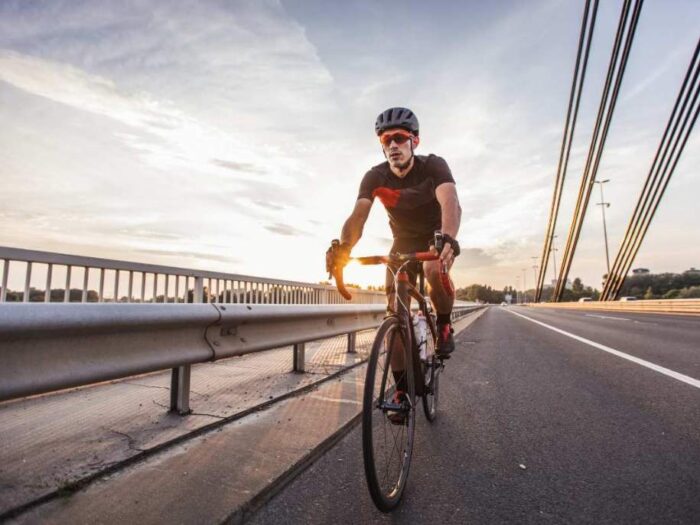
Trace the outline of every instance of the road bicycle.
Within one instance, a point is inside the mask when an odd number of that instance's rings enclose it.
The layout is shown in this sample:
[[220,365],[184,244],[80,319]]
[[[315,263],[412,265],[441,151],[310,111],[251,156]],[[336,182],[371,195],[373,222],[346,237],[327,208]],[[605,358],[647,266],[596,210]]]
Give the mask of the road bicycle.
[[[422,397],[423,410],[428,422],[436,421],[439,396],[439,382],[446,358],[435,353],[438,335],[435,315],[429,300],[425,295],[425,282],[422,262],[437,260],[442,249],[442,235],[437,231],[434,240],[436,252],[393,253],[388,256],[355,257],[350,259],[364,265],[386,264],[390,269],[394,266],[394,304],[378,328],[369,357],[363,398],[362,435],[364,465],[369,491],[375,504],[382,512],[389,512],[399,504],[406,485],[413,449],[417,398]],[[344,285],[342,268],[332,268],[339,293],[349,301],[352,297]],[[445,265],[441,269],[441,283],[449,293],[454,293]],[[412,264],[417,266],[417,289],[410,281],[407,267]],[[417,312],[411,312],[410,299],[416,299],[418,306]]]

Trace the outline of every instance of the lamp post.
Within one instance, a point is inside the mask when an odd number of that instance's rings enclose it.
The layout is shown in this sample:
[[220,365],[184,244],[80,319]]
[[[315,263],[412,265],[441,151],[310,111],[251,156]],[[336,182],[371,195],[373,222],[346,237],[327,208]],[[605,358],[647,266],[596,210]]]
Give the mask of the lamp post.
[[534,277],[536,285],[537,287],[537,276],[538,278],[537,271],[538,267],[537,262],[539,259],[539,257],[538,256],[534,256],[530,258],[533,260],[533,266],[532,266],[534,273]]
[[552,241],[550,250],[552,253],[554,269],[554,278],[555,282],[557,279],[557,275],[556,256],[556,251],[559,251],[558,250],[554,245],[554,241],[558,236],[553,234]]
[[607,273],[609,277],[610,271],[609,252],[608,245],[608,241],[606,223],[605,208],[610,207],[610,203],[604,201],[603,184],[604,184],[610,181],[610,179],[606,179],[601,181],[594,181],[594,183],[600,185],[600,190],[601,202],[596,205],[601,206],[601,210],[602,214],[605,246],[606,259]]
[[520,278],[517,274],[516,277],[516,304],[520,303],[519,298]]
[[527,299],[526,290],[526,272],[527,268],[522,268],[523,280],[523,301],[524,303]]

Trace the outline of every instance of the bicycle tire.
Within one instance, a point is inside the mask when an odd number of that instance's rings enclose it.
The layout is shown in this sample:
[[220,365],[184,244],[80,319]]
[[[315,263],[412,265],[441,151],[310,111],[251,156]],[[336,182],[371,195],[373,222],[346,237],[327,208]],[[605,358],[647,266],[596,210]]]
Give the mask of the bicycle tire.
[[425,417],[430,423],[434,422],[437,417],[437,412],[439,397],[439,393],[440,375],[444,364],[435,356],[435,341],[431,333],[429,334],[426,344],[431,345],[427,350],[428,358],[427,362],[421,362],[425,384],[424,394],[422,397],[422,401]]
[[[406,337],[398,317],[390,317],[384,320],[377,331],[368,363],[363,401],[362,427],[363,455],[366,478],[370,494],[377,508],[383,512],[390,512],[399,504],[405,488],[409,471],[414,441],[415,421],[415,389],[412,358],[406,343]],[[401,424],[392,423],[389,418],[400,410],[386,410],[387,399],[392,399],[396,384],[389,367],[393,342],[396,337],[400,338],[404,353],[406,392],[405,401],[401,404],[405,410],[405,422]]]

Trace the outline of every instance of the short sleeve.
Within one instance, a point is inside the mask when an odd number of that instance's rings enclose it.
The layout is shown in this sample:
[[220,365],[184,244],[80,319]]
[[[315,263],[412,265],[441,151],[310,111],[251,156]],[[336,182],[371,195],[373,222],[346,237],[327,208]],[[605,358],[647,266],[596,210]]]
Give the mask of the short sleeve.
[[434,183],[435,188],[444,183],[455,183],[452,173],[446,161],[441,157],[434,155],[430,155],[429,160],[429,173],[431,173]]
[[365,198],[373,201],[374,198],[373,195],[374,190],[379,186],[379,177],[377,172],[373,169],[370,169],[364,176],[361,182],[357,199]]

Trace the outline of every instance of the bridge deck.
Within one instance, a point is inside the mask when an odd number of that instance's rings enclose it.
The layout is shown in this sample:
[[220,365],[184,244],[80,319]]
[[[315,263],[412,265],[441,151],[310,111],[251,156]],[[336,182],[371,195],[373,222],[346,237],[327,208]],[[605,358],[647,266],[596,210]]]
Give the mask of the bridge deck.
[[[500,308],[490,308],[473,327],[459,335],[457,351],[442,382],[440,417],[434,426],[419,417],[416,449],[404,503],[393,516],[382,516],[371,503],[364,480],[358,427],[251,517],[254,523],[307,523],[392,521],[418,523],[453,522],[499,523],[508,522],[662,522],[695,523],[700,511],[700,388],[532,322],[536,320],[691,378],[700,378],[700,318],[617,314],[512,308],[528,320]],[[232,515],[242,519],[241,507],[259,490],[269,494],[270,483],[307,459],[312,452],[358,414],[363,367],[358,368],[302,396],[295,396],[272,407],[172,447],[94,483],[67,498],[55,499],[22,515],[18,522],[131,522],[214,523]]]

